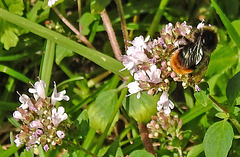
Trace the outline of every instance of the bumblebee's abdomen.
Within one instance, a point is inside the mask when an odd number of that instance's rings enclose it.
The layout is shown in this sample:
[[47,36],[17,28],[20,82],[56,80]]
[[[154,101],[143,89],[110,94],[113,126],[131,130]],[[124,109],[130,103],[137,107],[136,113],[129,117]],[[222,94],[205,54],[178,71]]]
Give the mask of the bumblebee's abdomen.
[[192,73],[193,70],[188,68],[184,66],[181,60],[179,60],[179,50],[175,51],[175,54],[171,57],[170,62],[170,64],[174,72],[178,73],[176,74],[180,74],[184,75],[187,74]]

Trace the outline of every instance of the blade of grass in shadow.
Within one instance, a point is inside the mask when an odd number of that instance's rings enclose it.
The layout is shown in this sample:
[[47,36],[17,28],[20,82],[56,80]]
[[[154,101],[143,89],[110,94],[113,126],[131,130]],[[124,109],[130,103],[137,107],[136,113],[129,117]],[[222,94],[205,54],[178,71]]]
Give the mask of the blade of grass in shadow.
[[51,77],[53,64],[54,60],[55,47],[55,43],[49,40],[47,40],[46,48],[45,50],[45,54],[44,54],[42,59],[43,59],[40,69],[40,78],[45,81],[46,85],[45,91],[48,91],[49,86]]
[[101,53],[98,51],[88,48],[87,47],[77,43],[77,42],[73,41],[66,37],[58,33],[48,29],[42,26],[17,15],[11,13],[5,10],[0,8],[0,18],[24,28],[29,31],[42,37],[50,40],[69,49],[82,56],[85,57],[94,62],[100,66],[114,73],[123,77],[129,76],[129,72],[125,70],[120,72],[120,70],[124,68],[122,64],[122,63],[111,57]]
[[238,34],[234,28],[230,21],[227,17],[223,12],[219,6],[215,1],[216,0],[211,0],[212,6],[214,7],[218,14],[222,22],[227,30],[228,33],[234,41],[239,49],[240,49],[240,38]]
[[22,74],[4,65],[0,65],[0,72],[2,72],[15,78],[19,80],[28,84],[28,83],[32,80]]
[[162,0],[160,3],[160,4],[157,11],[155,15],[152,23],[149,29],[148,34],[148,35],[153,36],[154,32],[155,33],[157,26],[158,26],[162,16],[167,5],[169,0]]

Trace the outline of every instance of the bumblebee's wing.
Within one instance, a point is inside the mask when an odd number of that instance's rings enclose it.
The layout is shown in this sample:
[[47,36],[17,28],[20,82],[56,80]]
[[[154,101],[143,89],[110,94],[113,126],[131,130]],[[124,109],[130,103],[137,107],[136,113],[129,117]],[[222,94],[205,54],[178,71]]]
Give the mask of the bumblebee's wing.
[[203,50],[201,37],[197,38],[196,42],[189,44],[191,45],[186,46],[182,49],[180,54],[179,56],[183,67],[187,68],[194,69],[196,65],[198,65],[202,59],[204,54]]

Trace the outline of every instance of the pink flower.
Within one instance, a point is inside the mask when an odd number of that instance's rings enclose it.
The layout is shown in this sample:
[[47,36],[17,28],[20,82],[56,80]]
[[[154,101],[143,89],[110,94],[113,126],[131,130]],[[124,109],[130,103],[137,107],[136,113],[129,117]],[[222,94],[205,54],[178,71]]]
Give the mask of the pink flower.
[[49,147],[46,143],[43,148],[46,153],[49,149]]
[[134,79],[138,81],[147,81],[145,82],[149,81],[149,78],[144,70],[140,70],[135,73],[134,74]]
[[36,128],[42,128],[43,126],[41,122],[39,121],[41,120],[34,120],[36,121],[32,121],[30,124],[30,128],[33,128],[31,129]]
[[63,131],[59,130],[56,132],[56,133],[59,138],[61,139],[65,137],[65,133]]

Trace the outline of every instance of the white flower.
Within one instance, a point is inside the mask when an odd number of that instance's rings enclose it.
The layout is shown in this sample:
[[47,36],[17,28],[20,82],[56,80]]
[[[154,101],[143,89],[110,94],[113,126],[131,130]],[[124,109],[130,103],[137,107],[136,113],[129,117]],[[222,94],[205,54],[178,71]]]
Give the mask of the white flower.
[[170,114],[172,108],[173,110],[174,106],[174,105],[172,101],[168,99],[168,93],[165,91],[163,91],[159,101],[157,103],[157,109],[158,111],[162,111],[163,110],[166,115]]
[[56,133],[59,138],[61,139],[65,137],[65,133],[63,131],[59,130],[56,132]]
[[149,78],[149,82],[156,83],[160,83],[162,81],[161,76],[161,70],[156,68],[158,67],[154,64],[150,66],[150,70],[147,70],[146,72],[148,75],[150,79]]
[[124,68],[119,71],[122,71],[126,69],[130,71],[131,75],[133,75],[133,73],[137,71],[138,60],[131,56],[123,55],[122,58],[122,62],[125,67],[126,68]]
[[24,119],[22,115],[19,111],[15,111],[13,114],[13,117],[18,120],[20,119],[20,120]]
[[51,7],[59,0],[48,0],[48,6]]
[[131,93],[127,96],[129,96],[133,94],[137,93],[137,99],[139,99],[141,95],[140,91],[142,90],[139,86],[139,84],[136,80],[135,82],[131,82],[127,85],[129,93]]
[[56,84],[54,81],[54,87],[53,92],[51,97],[51,101],[52,105],[55,105],[57,101],[65,100],[68,101],[69,99],[69,98],[66,94],[65,96],[66,92],[65,90],[64,90],[58,93],[57,92]]
[[168,24],[164,26],[166,27],[162,29],[166,32],[165,33],[170,35],[171,36],[172,36],[172,32],[173,24],[172,23],[168,23]]
[[25,109],[26,109],[31,106],[32,108],[33,105],[30,99],[27,95],[23,94],[21,96],[20,94],[19,101],[23,104],[21,104],[20,108]]
[[15,138],[14,142],[16,145],[16,147],[18,147],[22,145],[23,144],[20,140],[18,135],[15,136],[16,140]]
[[32,84],[33,88],[29,88],[29,91],[31,94],[32,92],[36,101],[39,97],[43,99],[47,98],[46,97],[45,88],[46,88],[46,84],[43,80],[39,80],[41,81],[37,81],[33,86]]
[[65,110],[64,108],[60,106],[59,108],[58,106],[58,110],[55,108],[52,109],[52,122],[55,128],[56,127],[62,122],[62,121],[67,119],[68,117],[66,113],[65,112],[64,114]]

